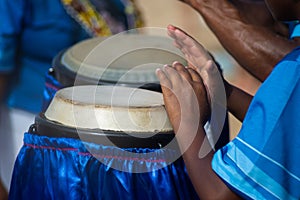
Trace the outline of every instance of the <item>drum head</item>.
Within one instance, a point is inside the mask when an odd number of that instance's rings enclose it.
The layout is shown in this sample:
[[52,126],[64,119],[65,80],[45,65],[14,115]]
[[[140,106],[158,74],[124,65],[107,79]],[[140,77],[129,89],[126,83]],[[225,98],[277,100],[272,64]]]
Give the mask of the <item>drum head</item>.
[[[167,37],[138,34],[120,34],[107,38],[96,38],[88,39],[77,44],[62,52],[56,60],[55,66],[57,72],[75,76],[72,85],[80,85],[81,82],[93,84],[111,84],[128,85],[138,87],[145,84],[154,83],[158,84],[159,82],[155,74],[155,70],[165,64],[172,64],[175,60],[186,64],[182,54],[178,49],[174,47],[171,39]],[[57,59],[59,59],[61,64],[57,64]]]
[[117,86],[77,86],[65,88],[58,91],[45,113],[45,117],[50,120],[60,123],[66,126],[77,128],[93,129],[115,131],[134,133],[142,135],[144,133],[172,132],[172,127],[169,121],[164,105],[162,94],[158,92],[134,88]]

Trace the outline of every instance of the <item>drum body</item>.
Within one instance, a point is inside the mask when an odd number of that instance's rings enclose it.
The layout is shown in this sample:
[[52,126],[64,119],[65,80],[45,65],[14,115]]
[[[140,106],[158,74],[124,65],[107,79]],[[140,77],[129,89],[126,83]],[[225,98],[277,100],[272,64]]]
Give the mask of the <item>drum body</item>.
[[[16,161],[10,192],[10,199],[25,199],[29,197],[33,199],[140,199],[199,199],[191,183],[177,145],[175,138],[167,118],[163,124],[154,123],[152,118],[164,119],[166,115],[165,111],[161,110],[163,104],[161,93],[147,91],[143,98],[137,99],[145,90],[128,90],[124,93],[117,89],[116,94],[120,98],[115,102],[95,98],[94,107],[89,113],[81,110],[88,110],[91,102],[85,98],[85,93],[80,98],[76,98],[76,91],[68,95],[59,95],[70,88],[59,90],[46,112],[37,116],[34,123],[24,137],[24,145],[21,150]],[[122,115],[122,110],[127,110],[134,123],[128,125],[125,131],[122,125],[114,127],[115,122],[108,119],[110,115],[102,113],[114,113],[115,116]],[[113,89],[108,86],[107,90],[101,90],[106,86],[101,86],[99,92],[96,88],[96,94],[102,94],[106,97],[113,95]],[[71,111],[67,107],[70,102],[82,112],[76,117],[76,108]],[[85,123],[79,124],[83,121],[93,121],[89,117],[96,118],[95,124],[91,123],[85,127]],[[147,107],[147,112],[145,116],[150,116],[146,121],[151,123],[144,123],[146,118],[140,117]],[[120,102],[130,102],[127,108],[120,107]],[[84,88],[89,87],[86,93],[91,94],[91,86],[80,86]],[[111,102],[117,107],[113,109],[107,105]],[[144,98],[148,99],[152,96],[150,102],[143,103]],[[104,130],[108,123],[112,130]],[[124,100],[123,96],[129,96],[130,100]],[[61,99],[65,102],[60,107]],[[120,87],[122,91],[126,87]],[[63,107],[68,109],[62,111]]]

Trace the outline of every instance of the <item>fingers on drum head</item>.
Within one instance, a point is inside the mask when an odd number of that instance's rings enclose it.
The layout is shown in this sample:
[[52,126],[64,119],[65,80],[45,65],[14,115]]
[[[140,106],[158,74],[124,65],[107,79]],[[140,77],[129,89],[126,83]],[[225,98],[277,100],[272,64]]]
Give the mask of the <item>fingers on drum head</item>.
[[197,73],[199,72],[197,72],[191,68],[187,68],[188,71],[191,77],[194,82],[203,82],[201,76]]
[[192,77],[191,77],[189,72],[188,71],[185,67],[185,66],[180,63],[176,61],[173,64],[173,66],[179,74],[180,75],[182,79],[187,80],[188,82],[192,81]]

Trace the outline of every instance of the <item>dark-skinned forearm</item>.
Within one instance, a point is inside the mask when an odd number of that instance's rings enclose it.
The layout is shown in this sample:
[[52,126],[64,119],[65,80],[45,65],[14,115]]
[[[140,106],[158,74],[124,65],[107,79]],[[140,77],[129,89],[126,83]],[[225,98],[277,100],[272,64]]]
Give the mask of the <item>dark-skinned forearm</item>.
[[[230,190],[225,184],[215,173],[212,169],[211,165],[213,154],[213,150],[209,151],[211,152],[203,158],[199,158],[199,151],[203,141],[205,134],[203,127],[200,127],[196,136],[191,144],[187,147],[187,136],[178,139],[178,142],[182,149],[187,148],[187,150],[183,153],[183,157],[189,176],[198,195],[202,199],[241,199],[237,195]],[[187,131],[186,134],[190,134]]]
[[230,93],[227,98],[227,108],[231,114],[233,114],[236,118],[242,122],[243,121],[253,97],[253,96],[238,88],[232,85],[230,85]]
[[257,1],[257,2],[250,0],[229,0],[240,12],[240,14],[243,18],[245,20],[249,23],[250,23],[261,26],[268,26],[272,25],[273,22],[274,24],[274,20],[266,5],[264,1]]
[[230,0],[230,1],[238,10],[240,15],[244,20],[246,22],[254,25],[266,27],[270,30],[279,34],[285,37],[289,37],[289,32],[288,27],[281,22],[277,21],[275,21],[267,6],[264,1],[264,0],[259,1],[247,0]]
[[294,42],[278,35],[266,27],[253,25],[253,24],[245,22],[241,14],[232,4],[221,1],[206,1],[206,3],[200,4],[194,4],[193,7],[197,9],[203,17],[207,24],[214,33],[226,50],[238,61],[240,65],[261,81],[264,81],[270,73],[277,62],[285,55],[298,45]]

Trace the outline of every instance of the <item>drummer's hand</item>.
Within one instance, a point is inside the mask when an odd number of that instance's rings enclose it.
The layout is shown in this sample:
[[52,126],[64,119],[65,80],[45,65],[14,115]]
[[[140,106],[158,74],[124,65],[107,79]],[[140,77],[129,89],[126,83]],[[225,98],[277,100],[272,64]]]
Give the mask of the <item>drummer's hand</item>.
[[212,58],[206,49],[192,37],[179,28],[172,25],[168,25],[167,30],[168,35],[172,38],[174,39],[174,44],[184,55],[186,59],[193,69],[197,71],[196,66],[201,70],[201,66],[204,66],[208,60],[212,60]]
[[156,72],[161,84],[163,93],[164,100],[167,112],[171,123],[172,123],[175,133],[179,130],[179,126],[183,127],[185,131],[190,132],[186,128],[203,126],[208,119],[210,112],[210,107],[208,103],[207,95],[205,87],[199,74],[192,69],[184,67],[180,62],[174,62],[172,66],[165,66],[161,69],[158,69]]
[[218,67],[214,60],[206,49],[199,43],[193,38],[182,30],[175,26],[169,25],[168,28],[168,35],[174,39],[174,45],[181,50],[185,57],[188,63],[188,66],[197,72],[201,77],[205,86],[206,86],[209,98],[210,104],[212,100],[213,103],[218,102],[225,102],[225,97],[226,99],[224,88],[224,80]]

